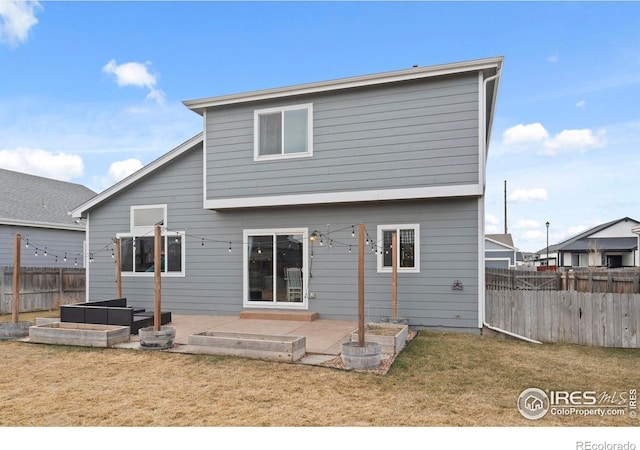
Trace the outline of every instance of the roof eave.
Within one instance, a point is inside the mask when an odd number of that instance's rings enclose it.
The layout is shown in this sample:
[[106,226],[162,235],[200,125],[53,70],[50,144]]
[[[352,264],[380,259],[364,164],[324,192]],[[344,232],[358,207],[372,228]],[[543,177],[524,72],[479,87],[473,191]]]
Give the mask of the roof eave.
[[85,217],[85,213],[117,193],[121,191],[174,159],[202,141],[203,141],[203,133],[201,132],[196,135],[142,168],[136,172],[108,188],[71,211],[70,213],[73,218],[81,218]]
[[206,108],[256,101],[331,91],[403,81],[476,71],[491,69],[500,70],[504,58],[500,56],[489,58],[423,67],[417,67],[396,71],[317,82],[289,86],[199,99],[183,101],[183,105],[202,116]]
[[23,220],[14,219],[6,218],[0,218],[0,225],[18,226],[25,227],[39,228],[56,229],[74,231],[81,231],[85,233],[86,229],[85,225],[77,224],[67,224],[47,222],[43,222]]

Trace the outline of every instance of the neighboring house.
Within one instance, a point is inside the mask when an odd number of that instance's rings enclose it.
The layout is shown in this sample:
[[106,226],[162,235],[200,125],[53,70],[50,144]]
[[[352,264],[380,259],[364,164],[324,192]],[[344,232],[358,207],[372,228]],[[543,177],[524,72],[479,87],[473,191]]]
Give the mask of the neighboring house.
[[23,244],[21,248],[21,267],[64,267],[83,266],[83,246],[85,239],[85,221],[74,219],[70,214],[71,210],[97,194],[82,185],[0,169],[0,191],[4,194],[0,195],[0,266],[14,266],[14,249],[15,235],[20,233]]
[[558,265],[560,270],[585,268],[592,267],[618,268],[639,266],[638,247],[638,237],[633,230],[639,229],[640,222],[630,218],[626,217],[597,226],[575,236],[559,244],[550,245],[548,251],[546,247],[537,253],[536,266],[547,265],[547,252],[549,265]]
[[501,268],[505,269],[514,268],[523,264],[523,254],[514,245],[512,235],[508,234],[487,234],[485,237],[485,267],[492,268]]
[[[480,331],[484,310],[484,194],[487,151],[503,58],[495,58],[404,70],[189,101],[183,103],[204,118],[204,131],[72,211],[74,217],[87,219],[90,249],[97,250],[117,236],[121,241],[123,294],[142,307],[153,305],[153,226],[162,223],[164,251],[162,290],[162,307],[180,314],[236,315],[245,310],[260,308],[317,311],[322,319],[357,319],[358,250],[357,226],[362,222],[368,231],[365,264],[365,305],[368,315],[390,315],[392,251],[398,252],[398,315],[417,327],[438,327]],[[115,269],[109,253],[96,251],[88,269],[88,295],[93,299],[114,297]],[[400,237],[395,250],[390,244],[393,231]],[[289,275],[296,268],[300,277]]]

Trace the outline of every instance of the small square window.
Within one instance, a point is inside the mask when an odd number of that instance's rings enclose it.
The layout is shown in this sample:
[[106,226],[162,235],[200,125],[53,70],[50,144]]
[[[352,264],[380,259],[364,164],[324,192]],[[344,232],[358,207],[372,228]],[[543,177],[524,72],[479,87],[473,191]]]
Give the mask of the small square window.
[[[392,267],[393,253],[395,252],[397,260],[397,272],[419,272],[420,251],[419,240],[419,225],[415,224],[407,225],[382,225],[378,226],[378,241],[381,245],[381,249],[378,253],[378,272],[392,272]],[[396,248],[394,249],[392,243],[392,239],[394,232],[396,235]]]
[[312,104],[272,109],[258,110],[254,112],[254,160],[307,156],[312,156]]

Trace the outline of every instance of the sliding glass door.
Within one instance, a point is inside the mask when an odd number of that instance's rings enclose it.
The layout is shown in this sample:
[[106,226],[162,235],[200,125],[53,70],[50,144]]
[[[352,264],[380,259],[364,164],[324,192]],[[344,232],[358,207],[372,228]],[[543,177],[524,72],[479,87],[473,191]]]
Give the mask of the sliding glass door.
[[307,229],[276,229],[266,230],[244,230],[244,240],[246,247],[244,258],[244,302],[246,306],[255,306],[268,307],[272,306],[285,307],[306,307],[306,287],[305,264],[307,256]]

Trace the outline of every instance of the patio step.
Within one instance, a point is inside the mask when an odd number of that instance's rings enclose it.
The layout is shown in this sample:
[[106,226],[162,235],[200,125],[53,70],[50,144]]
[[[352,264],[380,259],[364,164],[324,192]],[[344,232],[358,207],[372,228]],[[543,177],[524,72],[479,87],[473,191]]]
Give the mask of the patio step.
[[316,320],[319,316],[318,312],[302,311],[272,310],[252,310],[250,311],[243,311],[239,314],[241,319],[273,320],[279,320],[302,321],[310,322]]

